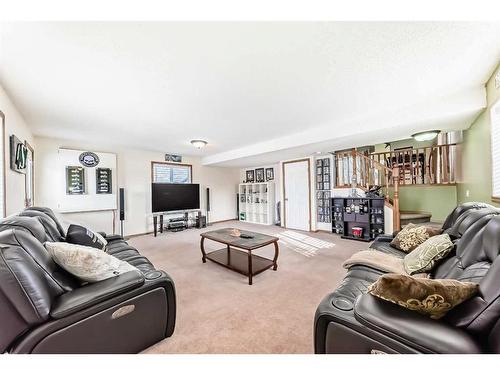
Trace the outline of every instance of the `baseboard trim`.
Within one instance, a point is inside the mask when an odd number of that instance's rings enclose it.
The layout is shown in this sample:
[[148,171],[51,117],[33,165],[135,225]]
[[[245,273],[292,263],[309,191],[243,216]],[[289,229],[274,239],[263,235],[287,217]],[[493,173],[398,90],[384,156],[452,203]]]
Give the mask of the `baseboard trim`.
[[[150,231],[146,232],[134,234],[124,236],[124,239],[127,240],[136,237],[152,234],[154,233],[153,231]],[[238,218],[233,218],[235,219],[229,219],[217,221],[209,223],[209,225],[232,221],[238,220]],[[196,229],[194,226],[193,229]]]
[[209,225],[221,223],[225,222],[234,221],[238,221],[238,218],[235,218],[231,219],[227,219],[218,221],[210,222]]

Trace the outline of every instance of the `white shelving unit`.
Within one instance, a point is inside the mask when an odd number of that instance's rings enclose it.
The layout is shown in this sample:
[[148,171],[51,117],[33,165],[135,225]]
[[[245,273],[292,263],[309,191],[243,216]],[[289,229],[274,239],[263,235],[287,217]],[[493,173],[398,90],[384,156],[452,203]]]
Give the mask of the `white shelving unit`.
[[274,182],[263,182],[261,183],[245,183],[239,184],[239,220],[241,221],[258,224],[270,225],[274,224],[275,218],[275,203]]

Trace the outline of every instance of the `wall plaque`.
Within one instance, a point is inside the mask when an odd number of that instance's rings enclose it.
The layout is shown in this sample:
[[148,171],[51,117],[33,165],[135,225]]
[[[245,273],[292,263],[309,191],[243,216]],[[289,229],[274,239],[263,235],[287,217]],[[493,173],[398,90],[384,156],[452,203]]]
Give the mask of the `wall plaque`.
[[94,167],[98,165],[99,163],[99,158],[95,153],[87,151],[88,152],[84,152],[79,155],[79,160],[82,165],[86,167]]

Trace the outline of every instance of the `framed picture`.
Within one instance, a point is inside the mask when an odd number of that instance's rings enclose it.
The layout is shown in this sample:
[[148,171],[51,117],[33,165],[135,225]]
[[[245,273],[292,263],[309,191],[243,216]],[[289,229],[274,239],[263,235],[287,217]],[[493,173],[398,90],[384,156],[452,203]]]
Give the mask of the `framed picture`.
[[10,135],[10,169],[18,173],[26,174],[27,161],[28,157],[28,150],[24,143],[18,139],[15,135]]
[[181,155],[169,154],[165,154],[165,161],[170,162],[178,162],[178,163],[182,162],[182,157]]
[[254,171],[252,170],[247,170],[246,173],[246,182],[254,182]]
[[265,182],[264,168],[257,168],[259,169],[255,169],[255,174],[256,182]]
[[266,168],[266,181],[274,180],[274,168]]

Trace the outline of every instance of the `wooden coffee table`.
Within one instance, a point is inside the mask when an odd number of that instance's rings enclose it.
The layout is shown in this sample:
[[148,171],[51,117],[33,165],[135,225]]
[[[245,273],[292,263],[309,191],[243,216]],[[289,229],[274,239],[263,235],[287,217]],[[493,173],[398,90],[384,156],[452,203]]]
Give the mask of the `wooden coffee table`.
[[[276,272],[277,268],[277,261],[279,253],[278,238],[254,232],[240,230],[241,233],[252,236],[254,238],[244,238],[232,236],[231,233],[235,228],[225,228],[217,230],[211,231],[200,234],[201,238],[200,244],[203,264],[208,259],[227,268],[249,277],[248,278],[249,285],[252,285],[252,277],[272,267]],[[275,254],[273,260],[253,254],[252,251],[274,243]],[[204,247],[204,241],[206,239],[225,244],[225,248],[206,253]]]

